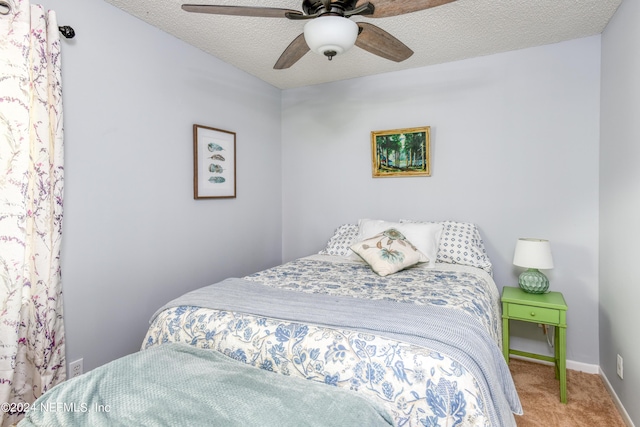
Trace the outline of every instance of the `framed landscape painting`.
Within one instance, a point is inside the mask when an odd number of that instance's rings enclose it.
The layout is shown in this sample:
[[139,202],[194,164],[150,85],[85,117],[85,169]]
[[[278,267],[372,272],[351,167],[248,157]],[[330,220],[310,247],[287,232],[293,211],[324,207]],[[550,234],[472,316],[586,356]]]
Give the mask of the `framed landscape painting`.
[[217,198],[236,198],[236,170],[235,151],[236,133],[194,124],[193,129],[194,159],[194,199]]
[[430,127],[419,127],[384,131],[371,131],[372,162],[373,177],[431,176],[430,163]]

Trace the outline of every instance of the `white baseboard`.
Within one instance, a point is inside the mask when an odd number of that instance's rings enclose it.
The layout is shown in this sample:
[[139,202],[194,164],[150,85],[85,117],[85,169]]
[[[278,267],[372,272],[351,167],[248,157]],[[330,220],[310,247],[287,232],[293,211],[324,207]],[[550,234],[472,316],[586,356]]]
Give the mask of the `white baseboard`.
[[[622,404],[606,376],[599,365],[588,364],[569,360],[567,360],[567,369],[570,369],[591,374],[597,374],[601,377],[606,388],[619,411],[623,420],[628,427],[635,427],[635,426],[628,413]],[[510,355],[511,358],[553,366],[553,363],[536,359],[534,359],[516,355]]]
[[[599,365],[589,364],[581,362],[571,361],[573,360],[567,360],[566,363],[567,369],[583,372],[591,374],[599,374],[601,371]],[[553,366],[553,363],[536,359],[511,354],[510,358],[518,359],[527,361],[546,365]]]
[[599,365],[590,364],[568,360],[567,361],[567,369],[569,369],[587,373],[592,374],[600,374],[601,370]]
[[607,390],[611,396],[623,419],[623,420],[628,427],[635,427],[633,422],[630,417],[628,413],[622,404],[608,379],[602,370],[600,369],[599,373]]

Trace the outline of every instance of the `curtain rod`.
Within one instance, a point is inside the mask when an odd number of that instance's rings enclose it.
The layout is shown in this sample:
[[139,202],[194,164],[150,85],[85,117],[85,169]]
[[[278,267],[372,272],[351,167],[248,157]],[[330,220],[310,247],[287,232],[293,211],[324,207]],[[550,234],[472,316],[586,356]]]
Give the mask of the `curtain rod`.
[[[74,37],[75,33],[74,29],[70,26],[59,26],[58,28],[60,32],[64,37],[69,39]],[[11,5],[7,2],[3,0],[0,0],[0,15],[8,15],[11,11]]]

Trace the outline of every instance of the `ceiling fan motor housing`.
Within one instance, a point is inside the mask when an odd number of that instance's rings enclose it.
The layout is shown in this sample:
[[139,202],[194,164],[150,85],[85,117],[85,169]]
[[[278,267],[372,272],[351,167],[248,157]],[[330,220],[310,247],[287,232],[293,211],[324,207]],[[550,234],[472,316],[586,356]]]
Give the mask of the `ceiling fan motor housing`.
[[302,7],[303,11],[308,15],[327,13],[334,13],[340,16],[343,16],[345,11],[348,11],[354,9],[358,0],[339,0],[330,3],[329,10],[326,6],[327,1],[317,0],[303,0]]

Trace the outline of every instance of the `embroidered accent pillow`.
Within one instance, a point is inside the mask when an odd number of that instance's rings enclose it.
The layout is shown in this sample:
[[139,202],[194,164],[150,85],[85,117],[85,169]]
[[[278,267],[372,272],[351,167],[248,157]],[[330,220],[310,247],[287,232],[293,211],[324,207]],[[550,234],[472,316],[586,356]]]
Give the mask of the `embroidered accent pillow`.
[[346,257],[352,255],[353,253],[349,247],[354,241],[358,233],[358,225],[354,224],[343,224],[336,229],[333,236],[329,240],[325,248],[319,252],[319,254],[328,255],[334,255]]
[[372,237],[388,229],[393,228],[401,233],[423,254],[429,259],[429,268],[435,267],[435,263],[438,255],[438,250],[443,229],[442,224],[436,223],[428,223],[406,222],[404,223],[370,219],[360,219],[358,227],[359,229],[356,242]]
[[427,262],[430,260],[422,253],[397,230],[392,228],[363,241],[358,242],[350,247],[357,254],[380,276],[385,276],[422,262]]

